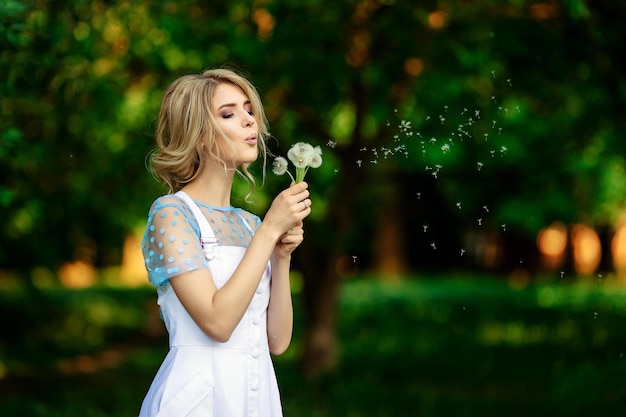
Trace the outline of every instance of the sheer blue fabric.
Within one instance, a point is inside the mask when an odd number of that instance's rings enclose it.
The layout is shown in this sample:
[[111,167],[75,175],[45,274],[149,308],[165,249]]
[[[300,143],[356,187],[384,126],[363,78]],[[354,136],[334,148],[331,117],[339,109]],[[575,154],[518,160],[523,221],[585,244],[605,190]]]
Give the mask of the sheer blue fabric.
[[[149,280],[153,285],[158,286],[163,284],[173,277],[186,272],[208,267],[200,242],[200,232],[198,224],[192,212],[180,198],[174,195],[166,195],[156,199],[150,209],[147,224],[142,243],[142,249]],[[195,201],[208,221],[218,241],[218,246],[228,246],[247,247],[261,222],[259,217],[242,209],[233,207],[219,207],[211,206]]]

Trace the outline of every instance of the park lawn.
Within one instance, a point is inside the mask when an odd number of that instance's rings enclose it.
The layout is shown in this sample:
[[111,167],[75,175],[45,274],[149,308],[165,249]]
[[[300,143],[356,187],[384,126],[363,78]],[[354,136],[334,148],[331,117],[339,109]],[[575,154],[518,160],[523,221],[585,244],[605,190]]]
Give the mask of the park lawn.
[[[339,362],[336,371],[308,378],[299,371],[298,358],[302,348],[302,315],[296,294],[296,330],[291,348],[275,361],[286,417],[327,416],[578,416],[621,416],[626,402],[626,334],[623,330],[626,317],[626,287],[605,279],[564,279],[512,288],[505,280],[490,278],[436,277],[390,282],[364,277],[343,282],[338,310]],[[167,338],[158,317],[152,288],[129,289],[108,287],[95,287],[83,290],[46,289],[35,293],[17,289],[0,291],[0,313],[7,322],[0,343],[0,416],[102,417],[136,415],[143,396],[167,349]]]

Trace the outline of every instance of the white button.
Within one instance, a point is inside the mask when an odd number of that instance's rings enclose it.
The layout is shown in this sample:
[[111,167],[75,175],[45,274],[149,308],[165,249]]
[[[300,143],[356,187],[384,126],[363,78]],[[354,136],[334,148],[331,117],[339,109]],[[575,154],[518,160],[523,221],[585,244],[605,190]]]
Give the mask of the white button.
[[257,348],[253,348],[251,351],[251,355],[253,358],[257,358],[259,355],[259,349]]

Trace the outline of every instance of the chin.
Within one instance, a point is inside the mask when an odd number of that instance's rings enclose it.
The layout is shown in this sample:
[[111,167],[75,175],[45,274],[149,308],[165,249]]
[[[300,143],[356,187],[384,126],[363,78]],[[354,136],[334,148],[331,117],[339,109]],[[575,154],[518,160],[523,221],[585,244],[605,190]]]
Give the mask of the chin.
[[255,150],[251,151],[243,152],[240,156],[241,163],[251,163],[255,162],[258,158],[258,150]]

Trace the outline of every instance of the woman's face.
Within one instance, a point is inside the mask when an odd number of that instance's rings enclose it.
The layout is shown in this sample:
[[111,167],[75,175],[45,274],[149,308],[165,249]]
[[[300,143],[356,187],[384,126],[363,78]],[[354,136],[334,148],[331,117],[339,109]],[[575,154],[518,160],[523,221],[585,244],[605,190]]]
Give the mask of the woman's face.
[[251,110],[251,104],[248,98],[239,87],[228,83],[224,83],[217,86],[215,90],[212,102],[212,110],[218,125],[234,145],[234,155],[230,146],[223,146],[224,153],[223,160],[227,163],[234,161],[238,167],[244,163],[250,163],[256,160],[258,156],[258,149],[257,145],[258,133],[258,126]]

